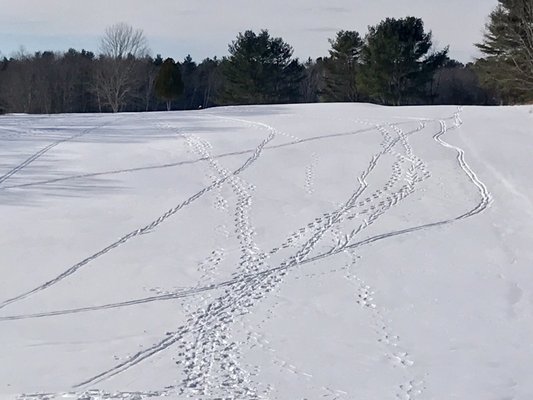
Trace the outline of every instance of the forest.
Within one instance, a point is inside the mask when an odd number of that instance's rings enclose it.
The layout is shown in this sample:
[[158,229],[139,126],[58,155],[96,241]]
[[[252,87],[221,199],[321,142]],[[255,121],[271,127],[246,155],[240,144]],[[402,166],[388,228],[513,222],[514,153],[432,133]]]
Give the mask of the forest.
[[228,46],[228,54],[222,58],[214,57],[197,62],[188,55],[179,61],[159,55],[152,57],[143,31],[124,23],[119,23],[107,28],[100,40],[97,54],[91,51],[71,49],[64,52],[40,51],[29,55],[23,51],[0,60],[0,113],[70,113],[181,110],[227,105],[329,102],[368,102],[385,105],[431,105],[436,104],[477,105],[519,104],[533,102],[533,0],[499,0],[499,4],[490,15],[482,41],[475,44],[483,56],[465,65],[448,57],[449,48],[435,49],[431,31],[426,31],[422,20],[416,17],[388,18],[369,28],[364,35],[355,31],[342,30],[329,40],[330,48],[327,55],[314,59],[300,60],[294,57],[292,46],[281,38],[271,36],[268,30],[241,32]]

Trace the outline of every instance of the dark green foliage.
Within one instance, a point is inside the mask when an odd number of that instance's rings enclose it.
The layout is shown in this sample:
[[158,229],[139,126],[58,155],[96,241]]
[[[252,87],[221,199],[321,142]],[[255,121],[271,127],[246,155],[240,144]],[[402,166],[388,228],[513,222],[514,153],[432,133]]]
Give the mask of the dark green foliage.
[[339,31],[335,39],[330,39],[331,48],[329,57],[324,59],[325,81],[325,87],[323,95],[323,99],[327,101],[360,101],[360,92],[357,82],[357,76],[360,65],[360,56],[364,43],[358,32],[352,31]]
[[371,99],[383,104],[396,105],[417,103],[425,100],[427,96],[427,87],[431,80],[434,73],[447,59],[447,49],[437,52],[430,53],[432,45],[432,36],[431,32],[425,34],[422,19],[411,17],[401,19],[388,18],[374,27],[370,27],[362,53],[362,64],[359,82],[366,93]]
[[297,102],[298,98],[300,83],[303,78],[303,67],[296,59],[292,59],[293,49],[280,38],[274,38],[270,36],[267,30],[262,30],[259,34],[249,31],[239,34],[236,40],[229,45],[230,56],[222,61],[222,69],[225,79],[225,90],[221,97],[222,101],[232,104],[259,104]]
[[176,64],[172,58],[167,58],[161,66],[155,81],[155,92],[158,97],[166,102],[167,110],[171,110],[171,102],[179,97],[183,93],[184,87],[181,75],[180,67]]
[[197,108],[199,100],[198,97],[198,81],[197,70],[198,66],[193,60],[191,56],[188,54],[180,65],[182,76],[185,83],[184,94],[183,98],[180,105],[182,109],[192,109]]
[[164,61],[161,55],[159,54],[157,54],[155,59],[153,61],[154,66],[159,67],[163,64]]
[[492,14],[483,43],[478,45],[486,56],[472,65],[463,65],[447,58],[447,49],[433,53],[431,33],[425,33],[422,21],[416,18],[387,19],[370,29],[364,40],[356,31],[340,31],[330,41],[331,46],[328,57],[307,60],[303,65],[293,57],[293,48],[280,38],[271,37],[267,31],[240,33],[229,46],[229,56],[222,59],[208,58],[197,64],[189,55],[179,64],[158,55],[154,59],[146,55],[142,31],[132,31],[126,26],[117,26],[115,30],[134,35],[139,45],[114,58],[110,54],[115,42],[108,41],[109,52],[96,56],[90,52],[71,49],[64,53],[38,52],[30,55],[22,52],[10,59],[0,59],[0,109],[6,112],[51,113],[65,112],[144,111],[167,109],[196,109],[221,105],[340,101],[371,101],[389,105],[412,104],[488,104],[532,100],[531,7],[533,0],[499,0],[500,4]]
[[482,43],[476,44],[485,56],[476,63],[482,81],[486,86],[499,92],[505,102],[533,101],[533,0],[499,0],[499,4],[490,15]]
[[62,105],[54,112],[88,112],[95,109],[95,104],[92,92],[94,87],[93,64],[95,56],[93,52],[82,50],[79,52],[74,49],[70,49],[63,55],[61,75],[58,84],[63,86]]

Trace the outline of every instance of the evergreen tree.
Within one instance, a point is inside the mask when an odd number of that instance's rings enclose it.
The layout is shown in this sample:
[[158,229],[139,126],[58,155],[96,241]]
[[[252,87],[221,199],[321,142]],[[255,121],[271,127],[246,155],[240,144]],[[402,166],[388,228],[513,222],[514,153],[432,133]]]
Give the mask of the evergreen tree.
[[61,93],[62,103],[61,107],[56,112],[87,112],[96,110],[96,105],[94,101],[94,96],[92,92],[95,85],[94,80],[93,67],[95,55],[91,51],[82,50],[79,52],[74,49],[69,49],[63,56],[60,62],[60,79],[58,83],[59,88],[58,93]]
[[189,54],[184,59],[180,64],[180,66],[183,82],[184,80],[184,95],[179,103],[179,107],[183,109],[196,109],[199,105],[198,87],[197,74],[197,64]]
[[292,47],[280,38],[274,38],[270,36],[267,30],[262,30],[259,34],[249,31],[239,34],[236,40],[229,45],[230,56],[223,61],[222,70],[226,80],[225,91],[221,100],[233,104],[256,104],[292,102],[297,101],[304,68],[297,59],[292,59],[293,51]]
[[155,82],[155,90],[158,97],[166,102],[167,110],[170,111],[172,101],[178,98],[183,93],[184,87],[181,75],[180,67],[176,64],[172,58],[167,58],[161,66]]
[[352,31],[340,31],[334,40],[329,38],[331,49],[329,50],[330,56],[324,60],[325,76],[326,85],[323,96],[325,100],[336,101],[348,101],[352,102],[360,100],[360,93],[356,79],[359,68],[360,55],[364,43],[358,32]]
[[476,44],[485,56],[476,63],[484,84],[497,90],[510,102],[521,101],[529,101],[533,99],[533,0],[498,0],[499,4],[490,15],[482,43]]
[[154,60],[153,61],[153,65],[157,67],[160,67],[163,63],[164,61],[161,55],[162,54],[157,54]]
[[362,51],[362,63],[359,81],[371,99],[389,105],[397,105],[415,103],[425,100],[427,87],[435,71],[446,61],[448,49],[437,52],[429,53],[432,46],[432,32],[425,33],[422,19],[413,17],[400,19],[387,18],[375,27],[369,27],[369,32],[366,37],[366,43]]

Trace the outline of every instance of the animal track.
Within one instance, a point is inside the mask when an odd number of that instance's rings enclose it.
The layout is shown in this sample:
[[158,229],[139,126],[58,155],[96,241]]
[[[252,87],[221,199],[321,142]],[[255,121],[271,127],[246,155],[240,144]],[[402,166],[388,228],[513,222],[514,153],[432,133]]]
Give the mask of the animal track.
[[[415,373],[423,363],[417,364],[411,350],[404,347],[407,341],[394,334],[385,306],[380,303],[380,288],[370,285],[371,279],[363,279],[364,271],[356,268],[359,258],[355,249],[381,239],[450,222],[454,219],[391,232],[375,233],[383,216],[414,193],[422,182],[432,177],[428,167],[415,153],[409,137],[425,129],[425,121],[412,131],[404,132],[398,124],[379,124],[366,122],[381,139],[380,147],[370,159],[367,166],[351,184],[351,193],[328,211],[309,219],[308,223],[296,229],[271,250],[263,250],[258,242],[252,214],[256,193],[255,187],[242,172],[261,155],[263,148],[278,134],[299,141],[308,140],[278,132],[264,124],[247,121],[248,126],[270,132],[241,167],[234,171],[225,168],[213,152],[213,145],[199,136],[189,135],[185,138],[191,149],[199,156],[211,186],[190,199],[190,203],[209,191],[213,198],[213,207],[225,215],[218,214],[214,228],[218,235],[216,239],[225,243],[204,255],[205,259],[197,265],[198,281],[195,287],[152,288],[151,291],[166,298],[181,301],[187,316],[186,322],[153,345],[121,360],[117,357],[117,365],[81,383],[79,387],[94,385],[131,368],[174,345],[178,348],[175,355],[181,376],[176,377],[177,384],[156,392],[118,392],[114,394],[95,390],[60,394],[65,398],[88,399],[138,399],[169,396],[205,400],[224,399],[271,399],[279,397],[274,386],[261,383],[262,366],[245,364],[243,355],[249,348],[260,348],[284,374],[304,381],[316,389],[317,397],[333,399],[357,399],[358,392],[350,393],[321,384],[319,374],[311,375],[304,365],[297,365],[275,349],[259,324],[250,326],[243,317],[267,296],[271,296],[281,287],[288,273],[309,263],[326,259],[331,255],[345,253],[350,259],[341,267],[323,263],[323,269],[309,274],[298,274],[298,279],[319,278],[342,272],[351,285],[349,292],[353,299],[353,313],[363,313],[371,319],[377,347],[382,349],[395,374],[402,374],[402,380],[398,379],[395,394],[398,399],[411,400],[422,396],[426,382]],[[484,210],[490,202],[490,193],[465,162],[463,150],[444,142],[441,138],[449,129],[443,119],[440,132],[433,137],[440,144],[456,151],[459,165],[479,191],[482,200],[474,209],[455,219],[466,218]],[[151,231],[176,212],[178,208],[167,211],[156,220],[70,269],[62,279],[92,260],[133,237]],[[315,192],[315,177],[319,156],[313,153],[311,164],[305,167],[305,183],[306,199],[311,200]],[[275,316],[275,304],[268,304],[262,323]],[[231,269],[231,279],[220,282],[219,275],[223,266]],[[41,394],[22,397],[42,400],[59,396],[59,394]],[[3,303],[1,307],[31,295],[32,291]],[[457,114],[453,119],[456,127],[461,123]],[[56,280],[39,288],[43,290],[54,284]],[[376,236],[364,237],[369,230]],[[380,172],[388,174],[378,180]],[[239,261],[233,262],[236,253]],[[337,179],[350,179],[344,176]]]
[[309,195],[313,194],[315,190],[314,185],[314,179],[319,159],[317,154],[316,153],[312,153],[311,158],[312,156],[312,160],[310,164],[306,167],[305,176],[305,187],[304,185],[305,190]]
[[425,388],[423,380],[411,380],[403,384],[399,385],[399,393],[396,394],[396,397],[401,400],[413,400],[419,397],[423,392]]

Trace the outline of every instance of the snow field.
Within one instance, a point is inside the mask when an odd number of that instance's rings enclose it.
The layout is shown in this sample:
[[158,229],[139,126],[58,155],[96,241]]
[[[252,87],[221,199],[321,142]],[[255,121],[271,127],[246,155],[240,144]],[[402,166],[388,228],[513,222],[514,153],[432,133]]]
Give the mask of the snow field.
[[531,186],[532,116],[527,107],[486,108],[426,107],[388,108],[362,104],[316,104],[312,105],[231,107],[192,112],[105,115],[3,116],[0,128],[0,348],[0,397],[32,399],[128,399],[151,398],[202,399],[531,399],[533,308],[532,274],[533,190]]

